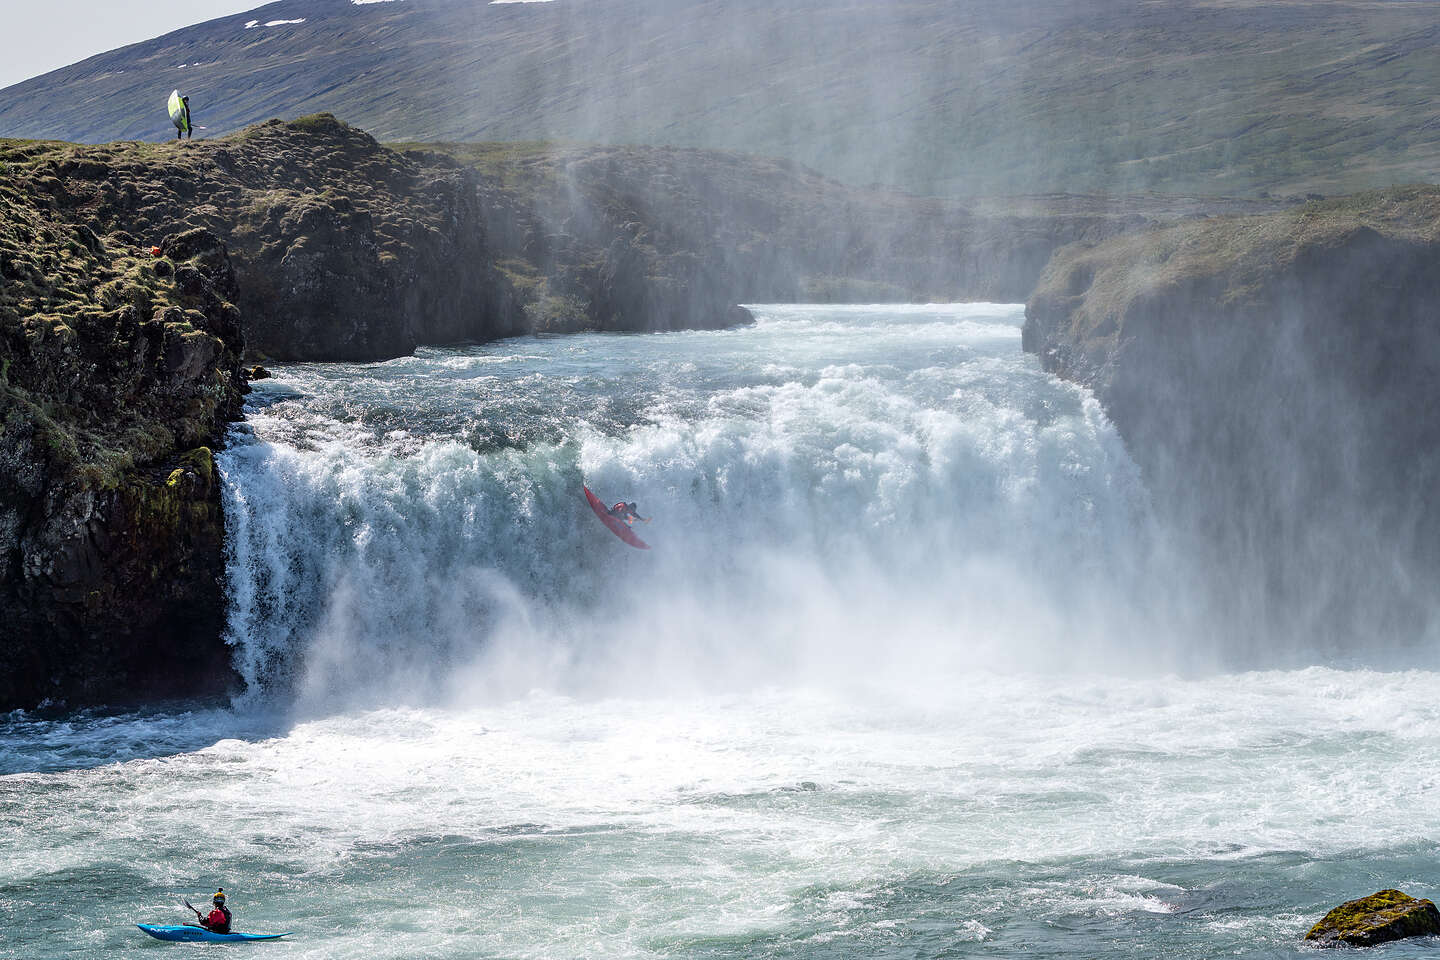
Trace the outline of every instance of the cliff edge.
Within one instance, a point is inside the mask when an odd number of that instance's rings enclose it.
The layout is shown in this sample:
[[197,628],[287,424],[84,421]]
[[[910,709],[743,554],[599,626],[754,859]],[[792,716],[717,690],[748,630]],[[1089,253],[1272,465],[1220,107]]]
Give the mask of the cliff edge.
[[1353,649],[1419,637],[1438,623],[1432,576],[1440,569],[1440,506],[1430,493],[1440,476],[1440,334],[1434,307],[1440,297],[1440,188],[1417,187],[1370,193],[1261,216],[1216,218],[1065,248],[1051,261],[1026,308],[1024,349],[1038,354],[1047,369],[1093,387],[1147,476],[1158,505],[1196,549],[1202,568],[1197,572],[1231,643],[1277,645],[1302,637],[1311,648]]

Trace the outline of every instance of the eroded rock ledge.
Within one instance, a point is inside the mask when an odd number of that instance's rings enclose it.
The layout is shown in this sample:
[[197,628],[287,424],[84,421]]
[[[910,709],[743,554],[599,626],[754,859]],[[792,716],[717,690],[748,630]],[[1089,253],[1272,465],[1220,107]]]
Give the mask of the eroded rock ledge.
[[1024,345],[1051,370],[1094,388],[1149,480],[1156,502],[1197,551],[1196,589],[1209,587],[1221,632],[1239,643],[1315,651],[1369,649],[1420,638],[1438,622],[1433,576],[1440,571],[1440,502],[1431,494],[1440,478],[1440,269],[1440,189],[1425,187],[1373,193],[1267,215],[1198,221],[1064,249],[1052,260],[1027,306]]

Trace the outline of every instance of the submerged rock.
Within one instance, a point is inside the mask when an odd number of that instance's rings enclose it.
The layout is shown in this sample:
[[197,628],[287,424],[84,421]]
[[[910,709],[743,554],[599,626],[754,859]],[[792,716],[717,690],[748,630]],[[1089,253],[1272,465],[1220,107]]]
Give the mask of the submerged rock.
[[1414,898],[1398,890],[1387,889],[1363,898],[1347,902],[1333,909],[1307,933],[1305,940],[1324,945],[1370,946],[1394,940],[1420,936],[1440,935],[1440,912],[1431,900]]

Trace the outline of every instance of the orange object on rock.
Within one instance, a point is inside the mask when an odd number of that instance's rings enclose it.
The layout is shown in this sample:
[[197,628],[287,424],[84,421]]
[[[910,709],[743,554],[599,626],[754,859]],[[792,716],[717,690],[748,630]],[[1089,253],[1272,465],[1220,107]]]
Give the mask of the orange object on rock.
[[161,254],[161,248],[158,246],[152,246],[150,250],[152,257],[159,257]]

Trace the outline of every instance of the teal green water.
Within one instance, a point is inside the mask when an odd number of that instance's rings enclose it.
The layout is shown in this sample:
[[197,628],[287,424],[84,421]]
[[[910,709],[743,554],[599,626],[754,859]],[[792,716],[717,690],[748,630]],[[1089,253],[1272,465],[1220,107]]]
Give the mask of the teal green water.
[[[0,732],[0,957],[84,957],[237,949],[304,958],[1136,957],[1299,956],[1302,932],[1334,903],[1390,886],[1433,897],[1440,793],[1440,716],[1434,671],[1378,672],[1361,662],[1279,669],[1212,658],[1188,611],[1132,464],[1092,398],[1043,374],[1018,350],[1018,307],[759,308],[755,327],[715,333],[524,340],[422,353],[390,364],[281,367],[253,399],[249,422],[222,458],[230,523],[230,638],[251,692],[224,709],[184,704],[128,715],[7,716]],[[295,933],[289,941],[243,947],[166,944],[145,938],[134,922],[178,922],[218,884],[228,889],[240,930]],[[622,545],[585,508],[578,485],[640,501],[649,553]],[[1386,957],[1419,957],[1432,943],[1383,947]]]

